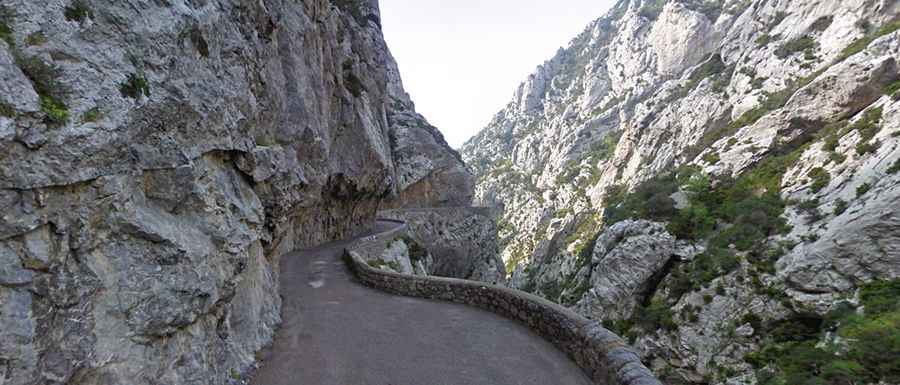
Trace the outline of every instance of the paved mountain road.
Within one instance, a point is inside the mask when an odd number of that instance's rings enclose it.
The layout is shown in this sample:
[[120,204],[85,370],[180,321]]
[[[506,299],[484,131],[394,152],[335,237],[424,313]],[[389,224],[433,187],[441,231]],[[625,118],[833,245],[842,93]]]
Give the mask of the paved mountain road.
[[[283,299],[283,323],[277,334],[273,345],[262,353],[263,364],[250,383],[257,385],[475,385],[484,384],[503,385],[592,384],[578,366],[548,342],[516,322],[473,307],[445,302],[395,296],[368,288],[355,281],[341,259],[344,248],[355,239],[328,244],[283,256],[281,270],[281,288]],[[379,222],[374,230],[357,238],[385,231],[397,224]]]

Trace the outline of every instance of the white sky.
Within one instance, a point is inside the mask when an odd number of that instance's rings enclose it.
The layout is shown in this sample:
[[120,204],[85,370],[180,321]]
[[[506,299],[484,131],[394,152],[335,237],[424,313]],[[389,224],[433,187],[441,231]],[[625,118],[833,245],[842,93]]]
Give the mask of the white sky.
[[615,0],[380,0],[382,23],[386,40],[398,63],[405,87],[416,104],[417,110],[442,131],[450,145],[456,148],[487,125],[491,118],[510,101],[515,89],[538,65],[551,58],[561,46],[565,46],[592,21],[603,16]]

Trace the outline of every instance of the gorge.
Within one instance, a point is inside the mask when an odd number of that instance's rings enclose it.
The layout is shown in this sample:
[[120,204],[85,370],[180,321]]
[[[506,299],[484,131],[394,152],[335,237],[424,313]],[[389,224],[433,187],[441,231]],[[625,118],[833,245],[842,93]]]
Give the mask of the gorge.
[[[451,383],[541,382],[631,384],[900,384],[900,307],[900,2],[893,0],[620,0],[520,85],[511,102],[457,152],[415,107],[384,39],[378,0],[0,0],[0,384],[226,384],[419,382],[432,377]],[[379,349],[393,339],[406,343],[418,366]],[[421,347],[447,348],[429,361]],[[466,367],[448,365],[453,356],[467,356]]]

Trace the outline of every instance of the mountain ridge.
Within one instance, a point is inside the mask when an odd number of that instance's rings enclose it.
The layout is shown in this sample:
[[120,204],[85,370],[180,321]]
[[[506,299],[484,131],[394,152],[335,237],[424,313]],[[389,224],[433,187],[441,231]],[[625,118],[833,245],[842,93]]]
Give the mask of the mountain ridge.
[[[476,172],[476,203],[498,206],[501,250],[514,286],[565,304],[584,315],[606,320],[621,335],[630,335],[646,363],[672,383],[743,383],[790,372],[777,364],[755,365],[744,356],[783,342],[772,341],[773,325],[796,319],[805,307],[822,319],[847,298],[868,286],[900,277],[895,267],[899,234],[895,230],[900,164],[897,139],[898,35],[900,5],[893,1],[621,1],[519,85],[513,98],[484,129],[462,146],[463,157]],[[760,322],[740,322],[749,309],[759,313]],[[747,334],[735,339],[731,325]]]

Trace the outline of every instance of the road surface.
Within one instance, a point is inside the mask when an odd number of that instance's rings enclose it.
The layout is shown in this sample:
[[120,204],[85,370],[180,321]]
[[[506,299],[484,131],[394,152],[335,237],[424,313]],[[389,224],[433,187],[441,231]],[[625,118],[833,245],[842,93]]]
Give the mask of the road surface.
[[262,353],[262,365],[250,383],[257,385],[536,385],[558,384],[589,385],[591,381],[566,355],[522,325],[489,312],[464,305],[392,295],[368,288],[355,281],[341,258],[344,248],[356,239],[389,229],[393,224],[379,222],[375,229],[356,238],[293,253],[282,258],[281,283],[283,324],[276,335],[273,346]]

